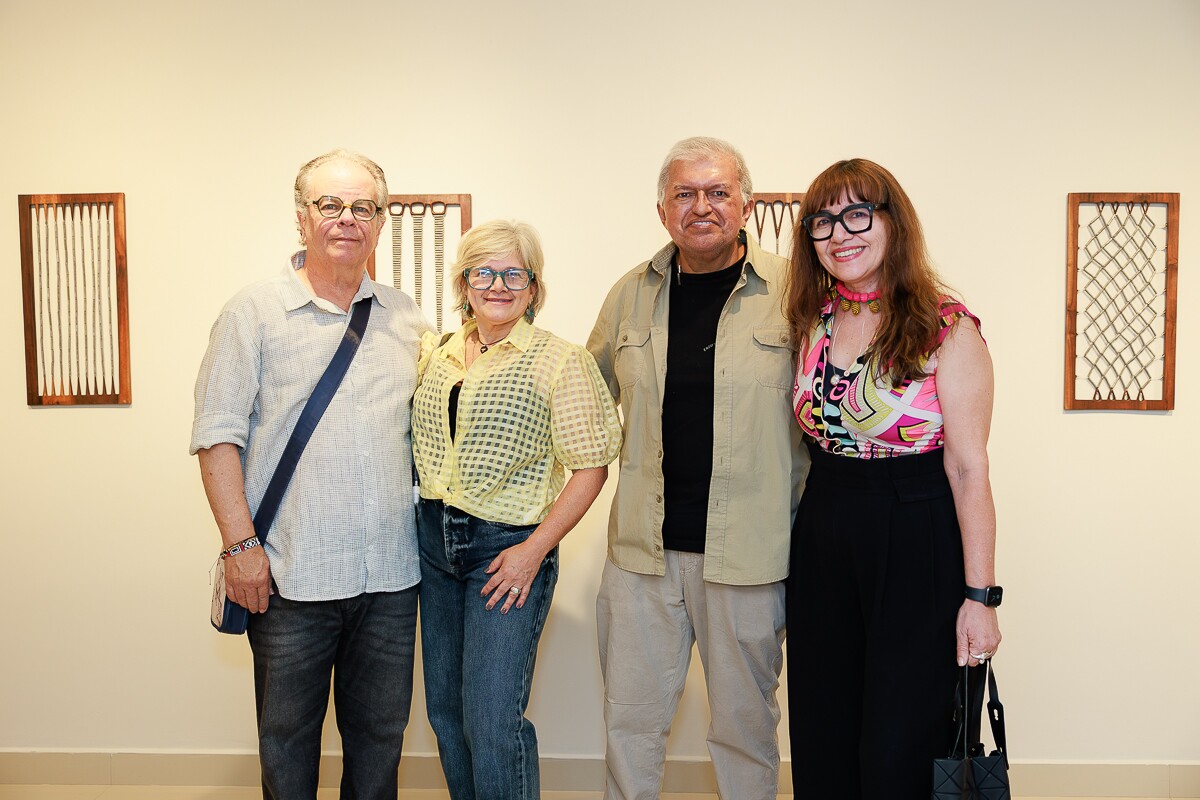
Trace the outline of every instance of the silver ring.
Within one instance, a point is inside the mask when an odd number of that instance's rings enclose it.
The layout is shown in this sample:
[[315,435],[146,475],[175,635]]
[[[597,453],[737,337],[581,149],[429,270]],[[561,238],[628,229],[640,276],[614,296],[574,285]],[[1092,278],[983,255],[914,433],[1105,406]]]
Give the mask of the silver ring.
[[990,658],[992,654],[988,651],[984,651],[984,652],[978,655],[971,654],[971,657],[981,662],[986,660]]
[[518,595],[521,593],[522,589],[520,587],[514,585],[507,591],[511,594]]

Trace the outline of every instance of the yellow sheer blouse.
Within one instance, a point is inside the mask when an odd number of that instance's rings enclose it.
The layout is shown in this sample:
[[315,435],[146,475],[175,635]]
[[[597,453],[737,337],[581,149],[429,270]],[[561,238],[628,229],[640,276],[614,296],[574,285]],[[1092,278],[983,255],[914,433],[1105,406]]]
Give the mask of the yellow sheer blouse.
[[[436,334],[426,334],[420,367],[421,381],[413,399],[412,424],[414,458],[420,480],[420,495],[427,499],[438,499],[482,519],[514,525],[537,525],[545,517],[566,481],[564,469],[577,470],[608,465],[620,451],[621,431],[614,401],[590,353],[521,319],[505,339],[474,360],[469,370],[464,368],[466,338],[476,327],[470,321],[439,347]],[[455,440],[450,437],[449,398],[452,387],[461,382]]]

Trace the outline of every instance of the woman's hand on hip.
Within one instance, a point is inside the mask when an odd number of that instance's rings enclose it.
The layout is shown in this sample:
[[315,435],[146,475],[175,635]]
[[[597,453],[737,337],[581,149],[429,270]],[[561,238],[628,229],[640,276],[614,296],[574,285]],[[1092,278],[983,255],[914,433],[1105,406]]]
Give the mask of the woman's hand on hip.
[[504,615],[513,607],[522,608],[528,597],[531,585],[539,570],[545,554],[528,540],[504,550],[496,556],[485,570],[491,577],[481,591],[481,596],[488,598],[486,602],[486,610],[492,610],[498,603],[502,603],[500,610]]

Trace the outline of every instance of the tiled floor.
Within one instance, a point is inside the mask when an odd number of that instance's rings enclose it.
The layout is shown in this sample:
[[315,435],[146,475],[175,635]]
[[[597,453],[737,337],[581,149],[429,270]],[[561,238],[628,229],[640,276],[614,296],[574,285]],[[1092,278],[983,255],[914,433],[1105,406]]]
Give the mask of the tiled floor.
[[[260,800],[262,794],[257,788],[237,787],[119,786],[65,786],[43,785],[36,786],[0,784],[0,800]],[[547,792],[542,795],[542,800],[600,800],[602,794],[589,792]],[[399,800],[446,800],[447,796],[444,792],[421,790],[401,791]],[[716,800],[714,795],[688,794],[663,794],[661,800]],[[318,800],[337,800],[337,789],[323,789],[318,792]],[[1039,798],[1036,800],[1089,800],[1086,798]],[[1103,800],[1135,800],[1132,798],[1106,798]],[[791,795],[780,795],[780,800],[790,800]],[[1031,798],[1014,798],[1014,800],[1034,800]]]

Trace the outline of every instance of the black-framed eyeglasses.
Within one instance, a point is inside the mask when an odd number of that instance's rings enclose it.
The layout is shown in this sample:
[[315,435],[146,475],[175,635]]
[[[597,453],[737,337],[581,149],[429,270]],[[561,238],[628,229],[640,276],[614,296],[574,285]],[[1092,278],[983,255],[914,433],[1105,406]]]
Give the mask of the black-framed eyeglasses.
[[873,223],[873,211],[887,208],[887,203],[863,203],[849,204],[836,215],[823,211],[817,212],[802,218],[802,224],[811,239],[815,241],[822,241],[832,238],[835,224],[840,222],[847,233],[862,233],[870,230]]
[[[328,218],[335,218],[340,217],[343,211],[347,206],[341,198],[335,196],[325,195],[315,200],[309,201],[311,205],[315,206],[321,216]],[[367,199],[359,199],[348,205],[354,218],[360,221],[369,221],[383,210],[374,201]]]
[[503,284],[509,291],[519,291],[528,287],[532,279],[532,271],[515,267],[502,270],[496,270],[486,267],[475,267],[463,270],[463,275],[469,286],[474,289],[480,291],[486,290],[491,288],[497,276],[501,278]]

